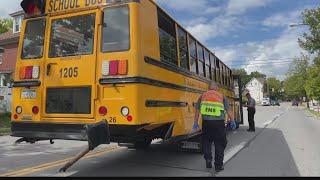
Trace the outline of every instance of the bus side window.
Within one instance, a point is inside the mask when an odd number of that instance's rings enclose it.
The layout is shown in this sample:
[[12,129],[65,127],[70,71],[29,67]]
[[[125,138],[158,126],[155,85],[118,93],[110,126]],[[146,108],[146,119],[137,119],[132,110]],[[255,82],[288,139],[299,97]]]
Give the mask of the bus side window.
[[206,50],[204,51],[205,63],[205,68],[206,76],[207,78],[212,80],[211,69],[211,65],[210,58],[208,50]]
[[213,78],[210,78],[216,82],[217,81],[216,78],[216,66],[215,59],[214,55],[210,53],[210,57],[211,71],[211,77]]
[[184,69],[189,70],[189,56],[188,47],[187,38],[187,34],[182,28],[178,27],[178,33],[179,47],[180,63],[180,67]]
[[198,73],[197,68],[196,50],[196,44],[195,40],[191,37],[189,37],[189,41],[190,55],[190,64],[191,72]]
[[158,8],[158,24],[159,30],[160,50],[160,59],[161,61],[169,63],[173,65],[178,66],[177,51],[176,33],[175,22],[167,15]]
[[205,72],[204,67],[205,69],[204,57],[203,48],[198,42],[197,44],[197,49],[198,65],[198,71],[200,76],[205,77]]

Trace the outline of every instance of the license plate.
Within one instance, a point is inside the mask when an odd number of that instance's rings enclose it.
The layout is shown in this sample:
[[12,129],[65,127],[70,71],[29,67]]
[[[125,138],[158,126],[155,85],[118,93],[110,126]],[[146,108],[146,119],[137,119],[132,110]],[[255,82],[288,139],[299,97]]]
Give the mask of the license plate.
[[23,90],[21,94],[21,99],[35,99],[36,97],[36,91],[34,90]]

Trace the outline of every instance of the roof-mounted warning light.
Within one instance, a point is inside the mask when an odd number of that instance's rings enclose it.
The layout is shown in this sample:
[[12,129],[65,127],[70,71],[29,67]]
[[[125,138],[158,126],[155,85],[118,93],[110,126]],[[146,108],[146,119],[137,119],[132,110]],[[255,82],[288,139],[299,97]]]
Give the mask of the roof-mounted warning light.
[[24,11],[28,16],[40,15],[45,13],[45,4],[46,0],[23,0],[20,4]]

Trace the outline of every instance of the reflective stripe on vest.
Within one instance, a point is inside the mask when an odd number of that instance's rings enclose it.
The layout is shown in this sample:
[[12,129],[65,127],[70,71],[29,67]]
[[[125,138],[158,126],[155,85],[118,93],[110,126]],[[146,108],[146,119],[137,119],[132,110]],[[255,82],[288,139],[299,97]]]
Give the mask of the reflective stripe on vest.
[[224,108],[223,99],[223,95],[220,93],[216,91],[211,90],[203,94],[201,101],[201,103],[200,110],[202,115],[204,115],[216,117],[220,117],[222,113],[225,109]]

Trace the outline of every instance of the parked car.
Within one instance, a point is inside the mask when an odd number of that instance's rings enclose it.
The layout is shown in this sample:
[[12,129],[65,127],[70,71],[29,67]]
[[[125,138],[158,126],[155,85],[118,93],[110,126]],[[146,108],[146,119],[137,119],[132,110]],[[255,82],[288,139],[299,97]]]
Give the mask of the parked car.
[[270,106],[270,98],[263,98],[262,101],[262,106]]
[[299,105],[298,101],[294,100],[293,102],[292,100],[292,106],[299,106]]
[[271,100],[271,103],[269,103],[273,106],[280,106],[280,104],[278,100]]

